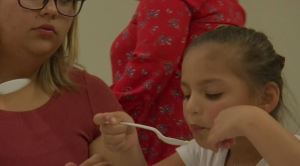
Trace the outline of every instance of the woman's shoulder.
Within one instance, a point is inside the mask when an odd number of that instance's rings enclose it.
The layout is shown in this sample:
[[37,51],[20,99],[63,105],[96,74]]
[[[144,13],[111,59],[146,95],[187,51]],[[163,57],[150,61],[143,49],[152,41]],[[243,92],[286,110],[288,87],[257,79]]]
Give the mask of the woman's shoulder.
[[98,112],[95,110],[103,110],[110,111],[121,110],[121,107],[119,103],[109,87],[108,86],[103,80],[98,77],[94,75],[89,73],[86,71],[82,69],[74,68],[71,73],[71,78],[74,82],[76,87],[74,88],[78,88],[79,92],[87,95],[89,99],[89,101],[94,110],[94,112]]
[[82,86],[87,87],[85,86],[91,87],[89,86],[95,87],[93,86],[100,87],[98,86],[105,88],[107,87],[106,83],[103,80],[96,76],[87,72],[86,70],[78,68],[73,68],[70,73],[70,77],[72,81],[76,84],[80,86]]
[[111,91],[107,84],[101,79],[95,75],[88,73],[86,70],[77,68],[73,68],[73,69],[70,74],[70,77],[73,82],[74,82],[75,86],[75,92],[76,90],[82,93],[86,93],[90,96],[96,97],[99,98],[109,95],[111,95],[112,92]]

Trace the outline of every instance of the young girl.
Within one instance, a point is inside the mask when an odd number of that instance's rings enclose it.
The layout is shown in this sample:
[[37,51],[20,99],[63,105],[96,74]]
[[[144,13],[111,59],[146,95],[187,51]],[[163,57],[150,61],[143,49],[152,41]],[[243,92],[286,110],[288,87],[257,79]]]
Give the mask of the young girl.
[[81,163],[98,150],[94,145],[100,134],[98,129],[92,120],[95,113],[117,110],[120,106],[109,89],[100,79],[74,67],[77,57],[77,37],[76,33],[77,25],[77,15],[82,7],[84,0],[69,1],[61,0],[0,0],[0,83],[10,80],[23,77],[31,79],[30,84],[20,90],[10,94],[0,95],[0,166],[61,166],[70,161]]
[[[184,139],[191,139],[191,135],[182,115],[182,101],[183,97],[180,87],[180,77],[181,65],[185,48],[192,38],[201,35],[205,32],[212,30],[221,25],[230,25],[243,26],[246,18],[244,11],[237,0],[139,0],[135,14],[120,35],[116,37],[111,48],[111,56],[113,79],[113,84],[111,88],[126,112],[137,122],[156,127],[164,134],[168,136]],[[175,146],[164,144],[151,132],[144,130],[139,130],[139,139],[143,152],[148,163],[154,163],[166,157],[175,152]]]
[[[288,111],[283,109],[282,94],[283,82],[281,73],[284,65],[284,58],[275,52],[272,45],[265,35],[251,29],[230,26],[221,27],[214,31],[205,34],[194,41],[187,50],[183,63],[181,85],[185,97],[183,104],[185,119],[193,135],[194,139],[187,144],[176,149],[176,153],[154,165],[161,166],[219,166],[250,165],[295,166],[300,164],[300,142],[295,136],[283,128],[276,120],[280,120],[280,111]],[[136,131],[132,128],[119,124],[120,121],[132,121],[131,117],[122,112],[95,115],[94,121],[101,126],[103,144],[98,145],[104,147],[107,159],[111,161],[116,165],[134,165],[141,166],[146,164],[136,139]]]

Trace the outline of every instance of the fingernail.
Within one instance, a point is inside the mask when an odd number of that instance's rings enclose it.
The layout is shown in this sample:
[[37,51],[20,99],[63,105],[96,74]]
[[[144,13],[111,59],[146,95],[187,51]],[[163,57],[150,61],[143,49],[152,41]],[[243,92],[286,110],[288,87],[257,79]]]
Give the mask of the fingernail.
[[110,124],[110,117],[108,116],[103,117],[105,118],[105,122],[103,123],[107,124]]
[[111,120],[112,123],[116,123],[117,122],[116,118],[112,117]]

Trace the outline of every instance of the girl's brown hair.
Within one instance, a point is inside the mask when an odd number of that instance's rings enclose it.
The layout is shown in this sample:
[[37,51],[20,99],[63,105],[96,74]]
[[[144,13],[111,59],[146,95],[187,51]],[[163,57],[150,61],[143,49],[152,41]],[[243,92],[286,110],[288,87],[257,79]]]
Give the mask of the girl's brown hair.
[[[274,49],[272,44],[266,35],[260,32],[248,28],[233,26],[222,26],[213,31],[208,32],[197,38],[192,42],[188,48],[195,47],[203,43],[210,42],[214,42],[222,44],[233,44],[233,46],[237,46],[239,53],[238,62],[240,62],[238,66],[240,70],[234,70],[246,79],[248,83],[250,88],[252,88],[257,92],[259,92],[259,89],[269,82],[273,82],[277,84],[280,90],[280,100],[275,110],[271,113],[274,118],[281,120],[279,114],[279,108],[284,108],[288,110],[286,106],[284,105],[282,97],[283,83],[282,72],[285,62],[285,58],[277,53]],[[296,121],[298,119],[292,118]]]

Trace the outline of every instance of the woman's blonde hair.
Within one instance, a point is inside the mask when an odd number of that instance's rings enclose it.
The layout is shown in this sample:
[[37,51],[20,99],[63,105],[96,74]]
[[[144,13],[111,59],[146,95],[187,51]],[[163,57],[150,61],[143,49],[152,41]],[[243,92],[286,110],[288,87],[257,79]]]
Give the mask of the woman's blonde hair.
[[64,42],[50,58],[47,62],[42,65],[39,70],[36,77],[36,81],[41,87],[45,92],[50,93],[57,91],[61,89],[71,89],[74,85],[69,77],[69,72],[77,62],[78,56],[78,19],[79,18],[75,17],[66,38]]

